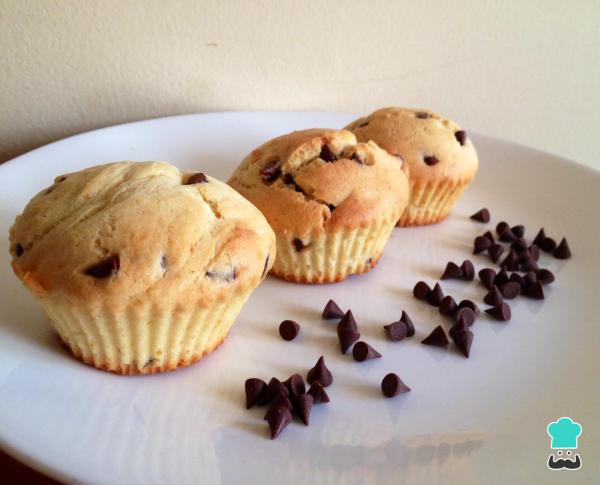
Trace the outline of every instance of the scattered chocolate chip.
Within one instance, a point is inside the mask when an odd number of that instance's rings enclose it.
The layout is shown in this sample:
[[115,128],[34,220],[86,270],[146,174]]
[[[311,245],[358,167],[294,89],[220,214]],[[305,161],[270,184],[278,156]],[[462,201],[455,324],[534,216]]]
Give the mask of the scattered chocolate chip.
[[[275,397],[269,407],[269,409],[278,406],[282,406],[286,408],[291,412],[293,412],[293,407],[291,402],[289,398],[283,393],[279,392]],[[269,410],[268,410],[263,419],[266,421]]]
[[505,258],[501,261],[500,266],[503,269],[511,271],[514,271],[518,269],[518,264],[517,257],[515,251],[511,249]]
[[500,304],[491,308],[486,309],[485,312],[497,320],[506,321],[510,320],[511,316],[511,311],[510,306],[504,302]]
[[343,328],[346,329],[354,331],[358,331],[356,322],[354,318],[351,310],[348,310],[343,316],[341,320],[339,322],[337,328],[338,330]]
[[496,285],[493,285],[489,292],[484,296],[483,301],[487,304],[491,306],[497,306],[503,302],[503,298],[502,294]]
[[413,294],[416,298],[420,300],[424,300],[431,292],[431,290],[429,286],[424,282],[423,281],[419,281],[415,286],[413,290]]
[[442,347],[448,345],[449,341],[442,327],[439,324],[426,338],[421,341],[422,344]]
[[427,297],[427,301],[430,305],[435,306],[439,306],[439,305],[444,297],[444,296],[443,292],[439,283],[436,283],[434,287],[431,291],[429,295]]
[[333,162],[337,160],[338,158],[336,154],[330,149],[328,145],[323,145],[321,151],[318,157],[327,162]]
[[492,244],[488,249],[488,255],[492,262],[496,263],[504,251],[504,249],[502,245],[498,244]]
[[544,292],[542,282],[538,280],[538,281],[523,290],[522,294],[530,298],[535,299],[545,299]]
[[484,287],[490,289],[493,284],[494,280],[496,276],[496,272],[494,269],[490,268],[485,268],[481,270],[480,270],[478,274],[480,280]]
[[289,409],[283,406],[277,406],[269,408],[269,409],[265,418],[267,420],[270,430],[271,435],[271,439],[276,439],[279,435],[292,420],[292,415]]
[[556,249],[557,245],[554,239],[550,238],[551,237],[546,237],[539,245],[540,249],[541,249],[546,252],[551,253]]
[[506,271],[506,270],[503,269],[499,272],[498,272],[494,279],[494,284],[499,287],[509,282],[509,277]]
[[567,242],[566,238],[562,238],[562,239],[559,244],[553,252],[553,256],[558,259],[567,259],[571,257],[571,252]]
[[290,341],[296,338],[300,330],[300,326],[295,322],[291,320],[285,320],[280,323],[279,329],[279,333],[282,338],[287,341]]
[[421,119],[428,119],[430,116],[430,114],[426,112],[421,111],[415,113],[415,117]]
[[307,383],[312,384],[316,381],[320,382],[323,387],[328,387],[332,383],[333,379],[332,374],[326,366],[322,355],[318,360],[314,367],[308,371],[307,378]]
[[283,384],[289,392],[290,396],[294,397],[305,393],[306,391],[305,384],[303,379],[301,375],[295,373],[288,378]]
[[347,351],[354,343],[358,341],[360,337],[360,333],[353,329],[347,328],[342,327],[337,329],[338,338],[340,345],[341,354],[345,354]]
[[522,225],[516,225],[511,228],[511,231],[516,238],[521,238],[524,236],[525,230],[524,226]]
[[478,211],[470,216],[471,219],[480,222],[484,223],[488,223],[490,220],[490,214],[488,209],[487,208],[483,208]]
[[467,307],[463,307],[458,310],[457,311],[454,316],[456,323],[462,323],[467,326],[472,326],[475,321],[476,317],[475,313],[472,309]]
[[325,306],[322,315],[323,319],[327,320],[330,319],[336,319],[344,317],[344,313],[338,305],[331,298]]
[[499,236],[503,233],[508,229],[509,231],[510,227],[509,224],[504,221],[500,221],[496,226],[496,232],[498,235]]
[[511,245],[511,249],[512,249],[519,253],[527,249],[527,244],[526,240],[522,237],[520,237],[514,241]]
[[480,311],[478,307],[473,301],[469,300],[462,300],[458,305],[458,309],[468,308],[472,310],[475,316],[479,315]]
[[355,161],[360,164],[363,165],[365,164],[364,160],[361,158],[360,154],[354,152],[350,158],[351,160]]
[[15,246],[15,249],[14,249],[16,257],[20,257],[24,252],[24,250],[23,246],[19,243],[18,242]]
[[195,173],[189,178],[186,184],[187,185],[202,183],[206,183],[209,181],[204,173]]
[[510,281],[504,284],[500,288],[502,295],[505,299],[513,299],[517,297],[521,292],[521,286],[519,283]]
[[451,336],[456,346],[463,354],[467,358],[469,358],[471,345],[473,340],[473,334],[468,328],[464,328],[459,326],[457,330],[453,331]]
[[261,394],[265,392],[267,385],[262,379],[256,378],[250,378],[245,381],[246,406],[247,410],[253,407],[259,400]]
[[354,345],[353,350],[353,356],[356,361],[361,362],[381,357],[381,354],[364,341],[359,341]]
[[407,337],[407,328],[405,323],[401,321],[397,321],[385,326],[384,327],[387,336],[389,340],[394,341],[400,341]]
[[394,397],[399,394],[409,392],[411,389],[407,385],[403,383],[399,376],[394,373],[388,373],[383,379],[381,383],[381,388],[382,392],[386,397],[390,398]]
[[309,394],[313,396],[313,404],[317,404],[326,403],[330,402],[330,399],[327,393],[319,381],[315,381],[311,386],[307,392]]
[[472,262],[469,260],[464,260],[460,268],[462,273],[463,279],[468,281],[472,281],[474,279],[475,273],[475,269]]
[[532,259],[526,259],[520,263],[520,269],[527,272],[530,271],[535,271],[539,269],[539,268],[536,262]]
[[539,247],[540,247],[542,242],[546,239],[546,235],[544,229],[545,228],[541,228],[536,236],[533,241],[533,245],[534,244]]
[[469,325],[468,325],[463,321],[465,320],[460,320],[460,321],[456,323],[450,328],[448,333],[454,341],[456,339],[459,333],[469,330]]
[[487,230],[483,235],[483,237],[485,237],[489,240],[491,244],[495,244],[495,240],[493,235],[491,231]]
[[288,395],[289,393],[287,389],[277,378],[273,377],[269,382],[265,390],[259,397],[257,403],[260,405],[270,404],[275,398],[279,393],[283,393],[284,395]]
[[529,271],[523,276],[523,280],[524,284],[523,283],[522,288],[528,287],[532,285],[537,282],[539,278],[538,277],[537,273],[533,271]]
[[456,311],[458,307],[453,297],[447,294],[441,301],[439,306],[439,310],[440,314],[448,316],[453,316]]
[[535,244],[531,244],[528,249],[530,255],[532,259],[536,261],[539,260],[540,254],[540,252],[538,246]]
[[503,232],[499,233],[498,232],[499,239],[500,241],[505,242],[512,242],[517,239],[509,227],[506,227]]
[[120,260],[119,255],[112,255],[100,262],[90,266],[85,270],[85,274],[94,278],[101,279],[115,276],[118,274],[120,267]]
[[487,237],[483,236],[477,236],[474,240],[474,245],[473,254],[479,254],[485,251],[493,244]]
[[550,271],[546,269],[539,269],[535,274],[535,275],[540,282],[544,285],[548,285],[554,282],[555,278],[554,274]]
[[464,130],[460,130],[456,132],[455,133],[455,137],[461,146],[464,146],[467,138],[466,132]]
[[425,164],[429,166],[433,166],[440,162],[439,161],[436,156],[424,156],[423,161],[424,159]]
[[517,283],[521,288],[521,289],[525,287],[528,284],[524,277],[517,273],[512,273],[509,278],[509,281]]
[[296,238],[292,241],[292,242],[297,252],[299,252],[303,250],[306,247],[300,239]]
[[401,316],[400,321],[402,322],[406,325],[407,329],[407,337],[413,337],[415,333],[415,329],[413,323],[408,314],[404,311],[403,310]]
[[463,275],[461,269],[458,265],[453,262],[448,262],[444,272],[441,276],[441,280],[450,279],[462,279]]
[[265,165],[260,171],[260,175],[264,182],[270,182],[268,183],[275,181],[281,174],[281,170],[279,166],[279,160],[275,160],[267,163]]
[[309,418],[312,408],[314,400],[312,395],[308,394],[302,394],[295,397],[295,410],[297,415],[300,419],[305,425],[309,425]]

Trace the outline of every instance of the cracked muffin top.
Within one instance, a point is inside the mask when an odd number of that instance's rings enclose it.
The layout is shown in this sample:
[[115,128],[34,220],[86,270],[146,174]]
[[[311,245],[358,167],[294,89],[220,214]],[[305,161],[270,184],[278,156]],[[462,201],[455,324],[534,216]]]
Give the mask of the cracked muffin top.
[[355,136],[349,131],[328,129],[310,129],[290,133],[273,139],[254,150],[245,158],[231,177],[228,183],[246,197],[262,211],[276,233],[284,233],[291,237],[347,229],[367,227],[376,219],[397,220],[408,200],[408,179],[402,168],[402,161],[379,148],[374,142],[358,143]]
[[128,305],[152,297],[159,309],[163,301],[166,307],[178,301],[183,310],[193,306],[204,307],[235,292],[256,286],[272,266],[275,256],[275,237],[264,217],[255,207],[224,183],[203,174],[182,173],[176,167],[164,162],[118,162],[94,167],[57,177],[53,185],[37,194],[16,219],[10,231],[10,248],[13,270],[38,297],[63,295],[67,300]]

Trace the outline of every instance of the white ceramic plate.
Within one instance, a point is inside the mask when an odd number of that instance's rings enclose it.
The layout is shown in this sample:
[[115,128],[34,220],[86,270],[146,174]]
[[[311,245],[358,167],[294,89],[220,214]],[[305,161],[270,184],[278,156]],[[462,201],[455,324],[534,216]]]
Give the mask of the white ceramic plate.
[[[330,113],[224,113],[174,117],[108,128],[54,143],[0,166],[0,260],[0,445],[20,460],[60,480],[96,483],[433,483],[506,483],[589,482],[598,477],[600,445],[600,332],[598,290],[598,209],[600,205],[600,174],[558,157],[487,137],[472,135],[482,163],[477,177],[447,221],[431,227],[396,229],[376,270],[338,284],[318,286],[296,285],[269,277],[251,297],[224,345],[200,363],[173,373],[143,377],[123,377],[98,371],[74,360],[63,350],[39,307],[10,270],[7,242],[8,227],[33,194],[50,184],[55,175],[114,160],[167,160],[185,169],[202,170],[224,181],[247,152],[275,135],[312,126],[343,127],[353,116]],[[470,256],[473,237],[488,228],[467,218],[483,205],[490,208],[494,224],[501,220],[525,225],[531,238],[542,224],[551,237],[567,235],[574,257],[564,262],[542,255],[542,263],[558,275],[544,302],[520,299],[514,301],[512,322],[498,323],[483,317],[473,327],[475,336],[470,359],[465,359],[453,348],[446,350],[421,345],[419,341],[444,319],[433,308],[415,300],[410,293],[416,280],[436,281],[449,260],[473,259],[477,270],[489,263],[485,257]],[[274,441],[268,440],[262,409],[244,410],[243,382],[247,377],[284,378],[297,371],[304,375],[322,353],[335,377],[328,391],[333,402],[313,408],[310,427],[294,422]],[[354,312],[364,338],[382,353],[384,358],[360,364],[339,353],[334,323],[323,322],[319,315],[329,297]],[[551,447],[546,425],[567,415],[583,425],[578,451],[584,464],[579,471],[551,471],[546,467]],[[404,308],[414,319],[417,335],[398,344],[385,341],[382,325],[397,319]],[[394,370],[413,390],[394,399],[384,399],[379,388],[382,377]],[[458,299],[472,298],[480,302],[485,292],[479,283],[443,282],[444,289]],[[276,332],[280,320],[294,318],[303,326],[299,339],[285,343]]]

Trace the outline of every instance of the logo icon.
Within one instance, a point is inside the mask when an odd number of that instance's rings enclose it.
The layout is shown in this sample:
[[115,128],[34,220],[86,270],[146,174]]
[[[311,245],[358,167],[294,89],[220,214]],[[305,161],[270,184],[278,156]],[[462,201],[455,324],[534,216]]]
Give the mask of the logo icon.
[[[582,426],[568,417],[562,417],[555,421],[547,425],[547,433],[551,439],[551,449],[553,450],[548,459],[548,467],[553,470],[559,470],[563,469],[570,470],[576,470],[580,468],[582,464],[580,455],[571,450],[577,450],[578,444],[578,439],[582,432]],[[558,455],[558,458],[553,455]]]

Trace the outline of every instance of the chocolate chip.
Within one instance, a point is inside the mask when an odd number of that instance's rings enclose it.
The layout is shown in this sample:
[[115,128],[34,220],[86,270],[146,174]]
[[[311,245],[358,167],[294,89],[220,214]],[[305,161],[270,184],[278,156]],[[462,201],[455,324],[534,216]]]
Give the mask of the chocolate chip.
[[488,249],[488,255],[492,262],[496,263],[504,251],[504,249],[502,245],[498,244],[492,244]]
[[293,412],[293,406],[289,398],[283,393],[279,392],[275,397],[269,407],[263,419],[266,420],[270,409],[275,407],[280,406],[287,408],[291,412]]
[[528,284],[524,277],[517,273],[512,273],[509,278],[509,281],[517,283],[521,288],[521,289],[528,285]]
[[451,336],[454,342],[457,347],[463,354],[467,358],[469,358],[471,345],[473,340],[473,334],[468,328],[459,327],[456,331],[453,331]]
[[354,343],[358,341],[360,337],[360,333],[355,330],[347,328],[337,328],[338,339],[340,344],[340,349],[342,354],[345,354],[347,351]]
[[523,225],[516,225],[511,228],[511,231],[515,237],[520,238],[524,237],[525,229]]
[[426,112],[422,111],[415,113],[415,117],[421,119],[428,119],[430,116],[430,114]]
[[388,373],[383,379],[381,383],[381,388],[382,392],[386,397],[390,398],[394,397],[399,394],[409,392],[411,389],[407,385],[403,383],[399,376],[394,373]]
[[350,158],[351,160],[355,161],[360,164],[363,165],[365,164],[364,160],[361,158],[360,154],[356,153],[353,153]]
[[166,254],[164,254],[161,256],[160,265],[163,270],[166,270],[168,266],[168,259]]
[[535,274],[538,280],[544,285],[548,285],[554,282],[555,278],[554,274],[550,271],[546,269],[539,269]]
[[431,290],[429,286],[424,282],[423,281],[419,281],[415,286],[413,290],[413,293],[414,297],[420,300],[424,300],[431,292]]
[[460,130],[455,132],[455,137],[461,146],[464,146],[467,138],[466,132],[464,130]]
[[300,326],[295,322],[291,320],[285,320],[280,323],[279,329],[279,333],[282,338],[287,341],[290,341],[296,338],[300,330]]
[[186,184],[187,185],[203,183],[207,183],[209,181],[204,173],[195,173],[189,178]]
[[475,269],[472,262],[469,260],[464,260],[460,268],[462,273],[463,279],[468,280],[466,281],[471,281],[474,279],[475,273]]
[[397,321],[385,326],[384,327],[387,336],[389,340],[394,341],[400,341],[407,337],[407,328],[404,322]]
[[265,392],[267,385],[262,379],[256,378],[250,378],[245,381],[246,409],[249,409],[255,405],[259,400],[261,394]]
[[270,430],[271,435],[271,439],[276,439],[279,435],[292,420],[292,415],[289,409],[283,406],[277,406],[269,408],[269,409],[265,418],[267,420]]
[[297,252],[299,252],[303,250],[306,247],[300,239],[296,238],[292,241],[292,242]]
[[439,283],[436,283],[434,287],[431,291],[429,295],[427,297],[427,301],[430,305],[435,306],[439,306],[439,305],[444,297],[444,296],[443,292]]
[[500,241],[505,242],[512,242],[517,239],[509,227],[507,227],[500,233],[498,233],[499,239]]
[[281,174],[281,170],[279,166],[279,160],[275,160],[267,163],[265,165],[260,171],[260,175],[264,182],[270,182],[268,183],[275,181]]
[[319,381],[315,381],[309,389],[307,393],[313,396],[313,404],[317,404],[326,403],[330,402],[330,399],[327,393]]
[[442,327],[438,325],[426,338],[421,341],[422,344],[443,347],[448,345],[449,341]]
[[504,284],[500,288],[502,295],[505,299],[513,299],[517,297],[521,292],[521,286],[519,283],[510,281]]
[[567,242],[566,238],[562,238],[562,239],[559,244],[553,252],[553,256],[558,259],[567,259],[571,257],[571,252]]
[[511,249],[513,249],[517,252],[519,253],[526,249],[527,247],[527,243],[525,239],[523,237],[519,237],[518,239],[514,241],[511,245]]
[[495,244],[495,240],[493,235],[491,231],[487,230],[483,235],[483,237],[485,237],[489,240],[491,244]]
[[484,287],[490,289],[496,276],[496,272],[494,269],[490,268],[485,268],[481,270],[480,270],[478,274],[480,280]]
[[462,308],[458,309],[454,316],[456,323],[462,323],[467,326],[472,326],[475,321],[476,317],[475,313],[472,309],[467,307]]
[[[523,279],[524,285],[523,283],[522,288],[525,288],[530,286],[537,282],[539,278],[536,272],[532,271],[528,271],[524,276]],[[539,270],[542,271],[544,270]]]
[[351,310],[348,310],[343,316],[337,325],[337,329],[345,329],[354,331],[358,331],[356,322],[354,318]]
[[59,183],[64,181],[68,178],[65,176],[59,176],[55,179],[55,183]]
[[463,321],[465,320],[461,320],[453,325],[449,330],[448,334],[450,335],[453,340],[456,339],[459,333],[469,330],[469,325],[468,325]]
[[330,319],[336,319],[344,317],[344,313],[338,305],[331,298],[325,306],[322,315],[323,319],[327,320]]
[[287,173],[285,175],[284,173],[283,179],[284,183],[290,185],[295,185],[295,181],[293,176],[291,174]]
[[306,391],[305,384],[303,379],[301,375],[295,373],[288,378],[283,384],[289,392],[290,396],[294,397],[305,393]]
[[483,236],[477,236],[474,240],[474,245],[473,254],[479,254],[487,250],[492,244],[492,243],[487,237]]
[[523,290],[522,294],[530,298],[535,299],[545,299],[544,292],[542,282],[538,280],[538,281]]
[[541,249],[546,252],[551,253],[556,249],[557,245],[554,239],[550,238],[551,237],[546,237],[539,245],[540,249]]
[[424,156],[423,161],[424,159],[425,164],[429,166],[433,166],[440,162],[439,161],[436,156]]
[[90,266],[85,270],[85,274],[93,277],[99,279],[117,276],[120,268],[120,260],[119,255],[112,255],[100,262]]
[[539,259],[540,253],[538,246],[535,244],[531,244],[528,249],[530,255],[532,259],[536,261]]
[[328,387],[332,383],[333,379],[332,374],[326,366],[322,355],[318,360],[314,367],[308,371],[307,377],[307,381],[310,385],[317,381],[320,382],[323,387]]
[[210,271],[206,271],[205,276],[213,280],[228,282],[234,281],[236,278],[236,267],[225,270],[218,270],[220,269]]
[[503,270],[504,269],[511,271],[514,271],[518,269],[518,265],[517,258],[515,251],[511,249],[506,257],[501,261],[500,266]]
[[494,284],[499,287],[509,282],[509,277],[507,273],[503,268],[496,276],[494,279]]
[[[480,222],[484,223],[488,223],[490,220],[490,214],[488,209],[487,208],[483,208],[478,211],[470,216],[470,219]],[[462,142],[461,145],[463,144]]]
[[546,239],[546,235],[544,229],[545,228],[541,228],[536,236],[533,241],[533,245],[534,244],[539,247],[540,247],[542,242]]
[[469,300],[465,299],[467,300],[462,300],[458,305],[458,309],[461,310],[459,309],[467,308],[472,310],[475,316],[479,315],[479,311],[480,312],[478,307],[473,301]]
[[20,257],[24,252],[24,250],[23,246],[19,243],[17,243],[14,249],[16,257]]
[[449,279],[462,279],[463,275],[461,269],[458,265],[453,262],[448,262],[444,272],[441,277],[442,280]]
[[300,419],[305,425],[309,425],[309,419],[313,404],[314,399],[312,395],[308,394],[301,394],[296,397],[295,402],[295,410],[297,415]]
[[323,145],[321,151],[318,157],[327,162],[333,162],[337,160],[338,158],[336,154],[330,149],[328,145]]
[[497,320],[506,321],[510,320],[511,316],[511,310],[508,304],[504,302],[500,304],[491,308],[486,309],[485,312]]
[[487,304],[491,306],[496,306],[503,302],[503,298],[502,294],[496,285],[493,285],[490,291],[484,296],[483,301]]
[[259,397],[257,401],[259,405],[270,404],[275,398],[279,393],[283,393],[284,395],[288,395],[289,393],[287,389],[277,378],[273,377],[269,382],[265,390]]
[[361,128],[365,127],[369,125],[369,121],[366,121],[362,123],[357,126],[356,128]]
[[263,269],[261,277],[261,279],[264,279],[266,276],[268,270],[268,266],[270,259],[269,255],[267,255]]
[[439,306],[439,310],[440,314],[448,316],[453,316],[456,311],[458,307],[453,297],[447,294],[441,301]]
[[354,345],[353,350],[353,356],[356,361],[361,362],[381,357],[381,354],[364,341],[359,341]]
[[504,221],[500,221],[496,226],[496,228],[495,228],[498,235],[499,236],[507,230],[511,229],[510,228],[509,224]]
[[523,261],[522,261],[519,266],[522,271],[527,271],[525,272],[531,271],[535,271],[539,269],[539,268],[536,262],[532,259],[527,259]]
[[415,333],[415,329],[413,323],[408,314],[404,311],[403,310],[401,316],[400,321],[402,322],[406,325],[407,329],[407,337],[413,337]]
[[333,212],[336,208],[336,206],[332,204],[327,204],[328,209],[329,207],[330,212]]

